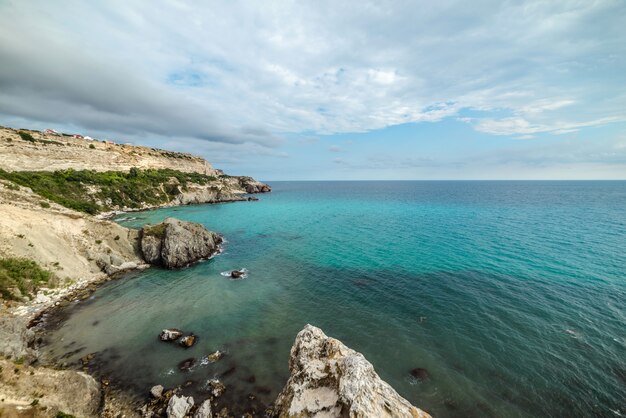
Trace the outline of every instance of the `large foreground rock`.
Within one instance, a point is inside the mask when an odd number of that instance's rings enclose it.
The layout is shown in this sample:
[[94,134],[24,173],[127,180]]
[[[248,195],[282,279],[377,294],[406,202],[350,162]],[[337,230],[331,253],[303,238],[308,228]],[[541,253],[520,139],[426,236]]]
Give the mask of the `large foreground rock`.
[[401,417],[427,418],[431,415],[413,406],[378,376],[373,367],[363,355],[347,347],[338,340],[328,337],[318,328],[308,324],[297,336],[290,355],[290,378],[275,402],[273,410],[275,416],[284,417]]
[[[55,370],[43,367],[33,367],[25,365],[15,364],[7,360],[0,360],[0,417],[53,417],[60,411],[78,417],[94,417],[99,416],[102,397],[100,384],[92,377],[84,373],[71,370]],[[33,402],[35,398],[38,402]]]
[[168,268],[179,268],[209,257],[218,251],[222,238],[217,234],[206,229],[203,225],[167,217],[161,224],[143,227],[141,237],[141,248],[145,261],[151,264],[164,266]]

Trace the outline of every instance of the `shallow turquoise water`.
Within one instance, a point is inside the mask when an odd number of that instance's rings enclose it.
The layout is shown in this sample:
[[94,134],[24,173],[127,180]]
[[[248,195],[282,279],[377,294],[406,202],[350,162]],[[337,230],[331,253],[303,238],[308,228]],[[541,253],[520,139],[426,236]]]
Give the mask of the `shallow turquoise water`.
[[[125,215],[139,218],[120,222],[133,228],[171,216],[203,223],[210,229],[223,233],[227,241],[223,255],[178,272],[156,269],[104,285],[89,301],[73,305],[69,319],[48,337],[47,355],[53,360],[73,362],[86,353],[97,351],[104,362],[101,372],[142,393],[153,384],[176,385],[192,379],[195,383],[187,390],[201,397],[205,380],[219,376],[228,386],[223,402],[245,399],[250,392],[256,395],[256,405],[240,405],[242,410],[271,402],[288,377],[288,352],[296,334],[308,322],[364,354],[374,365],[378,373],[411,402],[437,416],[626,416],[626,182],[275,182],[273,194],[261,195],[259,202],[192,206]],[[201,336],[198,344],[188,351],[157,341],[156,336],[163,327],[178,327]],[[178,371],[177,363],[189,357],[198,358],[217,349],[227,351],[227,357],[214,364],[198,364],[189,372]],[[221,276],[219,272],[243,267],[249,269],[249,278],[236,282]],[[408,373],[413,367],[427,368],[431,379],[420,383]]]

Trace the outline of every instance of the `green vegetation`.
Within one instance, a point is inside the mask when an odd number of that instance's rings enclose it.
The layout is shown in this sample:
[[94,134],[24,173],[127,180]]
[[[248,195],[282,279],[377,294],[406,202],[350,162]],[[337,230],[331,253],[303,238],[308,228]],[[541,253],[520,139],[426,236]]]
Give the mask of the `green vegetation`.
[[20,188],[18,185],[17,185],[11,182],[7,183],[4,185],[10,190],[16,191],[21,189]]
[[90,144],[89,147],[91,149],[95,149],[96,148],[94,144]]
[[51,206],[48,202],[44,201],[40,201],[40,206],[43,208],[50,208]]
[[18,299],[15,289],[19,290],[22,296],[31,296],[41,284],[50,285],[55,278],[52,273],[41,268],[38,264],[31,260],[19,258],[0,258],[0,297],[9,300],[14,300]]
[[162,223],[154,226],[148,226],[146,225],[143,230],[144,235],[147,236],[153,236],[159,239],[163,239],[165,235],[166,225]]
[[30,133],[23,131],[19,131],[18,133],[22,140],[30,142],[37,142],[37,141]]
[[186,173],[169,169],[148,169],[144,170],[133,168],[128,173],[117,171],[98,172],[91,170],[61,170],[52,172],[34,171],[8,172],[0,169],[0,177],[13,182],[22,186],[30,187],[34,192],[61,205],[75,210],[92,214],[123,207],[138,208],[144,205],[156,205],[169,202],[182,191],[187,190],[188,183],[205,184],[217,180],[215,177],[197,173]]
[[40,139],[36,139],[29,133],[25,131],[19,131],[18,133],[22,140],[29,142],[36,143],[40,143],[44,145],[50,144],[62,146],[65,146],[65,144],[61,142],[52,140]]
[[73,415],[67,414],[63,412],[59,411],[55,416],[55,418],[76,418]]

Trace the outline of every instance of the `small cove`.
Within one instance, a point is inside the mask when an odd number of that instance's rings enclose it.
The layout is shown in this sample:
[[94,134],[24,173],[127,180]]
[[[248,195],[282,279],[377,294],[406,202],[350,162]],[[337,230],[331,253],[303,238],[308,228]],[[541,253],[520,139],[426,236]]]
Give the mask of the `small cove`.
[[[122,215],[121,224],[135,228],[170,216],[201,223],[227,238],[222,255],[177,272],[154,268],[101,286],[89,300],[66,307],[67,319],[47,335],[44,356],[50,362],[78,364],[82,356],[96,351],[100,372],[134,393],[145,394],[151,385],[176,386],[192,380],[187,392],[202,397],[207,379],[220,378],[227,386],[223,402],[233,404],[255,397],[241,407],[261,409],[275,398],[288,376],[289,349],[297,332],[310,322],[366,356],[380,375],[408,400],[438,417],[455,416],[609,415],[625,405],[626,311],[626,259],[622,249],[626,247],[626,182],[276,182],[272,194],[262,196],[259,202],[191,206]],[[199,342],[189,350],[158,341],[157,335],[164,327],[176,327],[200,336]],[[250,272],[245,280],[229,280],[220,272],[244,267]],[[201,364],[200,359],[218,349],[227,355],[217,363]],[[418,382],[408,371],[419,366],[428,370],[431,379]],[[179,371],[177,365],[190,357],[197,361],[189,372]]]

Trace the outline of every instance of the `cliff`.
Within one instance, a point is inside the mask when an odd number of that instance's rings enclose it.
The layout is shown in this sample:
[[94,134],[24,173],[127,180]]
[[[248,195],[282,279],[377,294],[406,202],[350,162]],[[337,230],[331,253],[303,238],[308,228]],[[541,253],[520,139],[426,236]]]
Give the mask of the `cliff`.
[[61,135],[52,135],[37,131],[0,128],[0,169],[8,171],[50,171],[70,169],[104,171],[127,171],[134,167],[144,169],[169,169],[185,172],[191,172],[214,176],[222,174],[204,159],[190,154],[161,150],[147,147],[85,139]]

